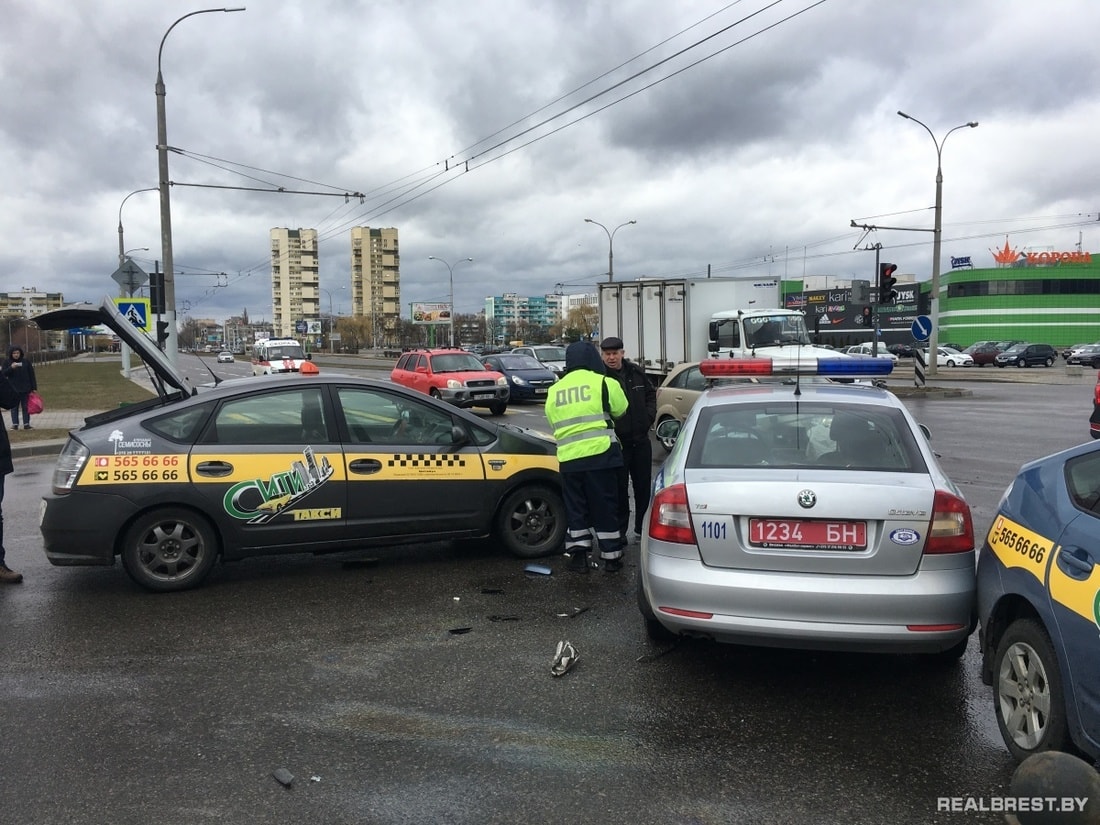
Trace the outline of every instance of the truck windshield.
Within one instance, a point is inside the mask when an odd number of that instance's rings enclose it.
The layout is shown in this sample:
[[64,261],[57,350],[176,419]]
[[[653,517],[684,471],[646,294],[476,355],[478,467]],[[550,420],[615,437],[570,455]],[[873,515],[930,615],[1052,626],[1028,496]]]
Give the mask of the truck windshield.
[[744,322],[746,343],[750,347],[757,347],[810,344],[803,317],[799,315],[778,315],[774,316],[755,316],[746,318]]

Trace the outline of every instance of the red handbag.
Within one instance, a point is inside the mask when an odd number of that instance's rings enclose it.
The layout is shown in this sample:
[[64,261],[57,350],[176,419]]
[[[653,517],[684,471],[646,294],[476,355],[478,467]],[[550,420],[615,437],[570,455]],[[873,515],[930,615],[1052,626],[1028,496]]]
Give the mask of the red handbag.
[[32,415],[41,414],[45,408],[41,396],[35,391],[31,391],[28,396],[27,401],[27,409],[29,414]]

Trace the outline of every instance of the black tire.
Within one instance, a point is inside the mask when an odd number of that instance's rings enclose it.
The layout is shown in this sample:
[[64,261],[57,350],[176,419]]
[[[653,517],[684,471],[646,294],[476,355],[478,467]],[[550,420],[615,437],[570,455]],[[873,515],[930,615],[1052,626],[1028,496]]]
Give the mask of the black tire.
[[945,650],[930,655],[935,664],[944,667],[949,667],[955,665],[964,655],[969,643],[969,636]]
[[157,592],[181,591],[198,586],[205,578],[215,563],[219,550],[215,534],[208,521],[197,513],[179,508],[162,508],[142,515],[128,530],[123,540],[121,555],[123,567],[132,580],[147,589]]
[[1048,368],[1052,367],[1053,363],[1054,363],[1054,359],[1050,357],[1048,357],[1044,362],[1046,367]]
[[438,400],[442,400],[441,392],[436,388],[431,388],[429,393],[431,397]]
[[644,593],[640,575],[638,575],[637,598],[639,610],[642,616],[648,638],[652,641],[664,643],[673,641],[678,637],[658,621],[649,605]]
[[1018,368],[1022,368],[1026,366],[1026,364],[1025,359],[1022,358],[1016,361],[1016,365]]
[[1019,762],[1037,752],[1070,750],[1072,745],[1069,735],[1061,675],[1057,658],[1048,634],[1041,624],[1033,619],[1018,619],[1007,628],[997,644],[992,665],[994,707],[999,728],[1008,749]]
[[496,517],[495,532],[500,540],[511,554],[521,558],[536,558],[562,551],[566,529],[566,514],[563,500],[559,492],[545,485],[531,485],[514,490],[502,502]]
[[499,416],[504,415],[507,408],[507,402],[494,402],[489,405],[490,414],[494,416]]
[[948,368],[953,368],[957,366],[957,364],[953,361],[948,359],[947,364]]

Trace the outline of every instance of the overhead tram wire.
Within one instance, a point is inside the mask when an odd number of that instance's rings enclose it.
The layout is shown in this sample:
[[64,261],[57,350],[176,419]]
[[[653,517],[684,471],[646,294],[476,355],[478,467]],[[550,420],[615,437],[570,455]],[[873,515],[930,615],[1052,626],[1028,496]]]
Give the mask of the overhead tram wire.
[[[454,177],[448,179],[420,191],[423,187],[449,172],[460,170],[464,173],[472,170],[469,166],[469,161],[482,157],[536,129],[566,115],[570,112],[611,92],[625,84],[665,64],[741,24],[778,5],[786,0],[774,0],[761,8],[718,30],[707,35],[675,53],[643,69],[622,81],[535,125],[470,157],[466,161],[459,160],[454,168],[445,163],[445,168],[440,171],[438,163],[420,170],[436,169],[435,172],[405,190],[401,194],[365,211],[333,230],[334,233],[349,225],[372,221],[375,217],[408,204],[452,181]],[[726,46],[634,92],[623,96],[612,102],[543,135],[501,154],[483,161],[472,168],[479,168],[534,143],[607,108],[650,88],[726,51],[782,24],[827,1],[818,1],[751,34],[732,44]],[[277,173],[242,164],[234,164],[253,170],[323,186],[333,189],[332,193],[301,192],[301,194],[338,194],[346,191],[342,188]],[[731,3],[722,9],[648,50],[640,54],[643,55],[660,45],[693,28],[738,3]],[[186,152],[186,156],[199,160],[208,162],[216,160],[222,163],[233,163],[232,161],[204,156],[198,153]],[[275,188],[268,190],[257,189],[248,191],[288,191],[264,180],[263,182]],[[373,191],[385,191],[396,184],[388,184]],[[234,188],[247,189],[244,187],[216,187],[212,185],[204,185],[210,188]],[[554,104],[550,103],[535,112],[542,111]],[[365,198],[367,193],[355,193],[356,196]],[[472,145],[477,146],[485,142],[486,138]],[[584,88],[595,81],[591,81],[578,88]],[[174,149],[177,153],[184,154],[184,150]],[[397,182],[407,179],[411,175],[406,175]],[[506,127],[493,135],[498,134],[511,127]],[[637,58],[633,58],[622,65],[630,63]],[[419,192],[415,195],[410,196],[411,192]],[[607,72],[598,79],[607,76]],[[173,185],[190,185],[177,183]],[[515,123],[523,122],[524,118]],[[564,95],[560,100],[570,95]]]

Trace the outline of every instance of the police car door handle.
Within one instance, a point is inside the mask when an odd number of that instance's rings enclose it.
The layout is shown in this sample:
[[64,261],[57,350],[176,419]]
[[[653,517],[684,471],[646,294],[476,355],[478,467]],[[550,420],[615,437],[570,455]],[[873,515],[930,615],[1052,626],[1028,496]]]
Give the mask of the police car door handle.
[[233,473],[233,465],[228,462],[217,460],[199,462],[195,468],[195,472],[200,475],[212,477],[223,477]]
[[1059,568],[1067,575],[1076,580],[1086,580],[1092,572],[1094,566],[1094,562],[1083,548],[1072,546],[1064,546],[1058,555],[1057,562]]
[[359,474],[372,474],[378,472],[382,469],[382,465],[381,461],[374,459],[356,459],[350,462],[349,467],[350,471]]

